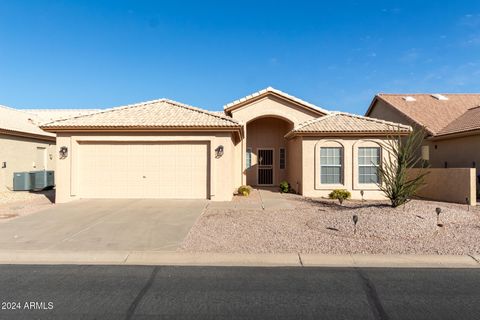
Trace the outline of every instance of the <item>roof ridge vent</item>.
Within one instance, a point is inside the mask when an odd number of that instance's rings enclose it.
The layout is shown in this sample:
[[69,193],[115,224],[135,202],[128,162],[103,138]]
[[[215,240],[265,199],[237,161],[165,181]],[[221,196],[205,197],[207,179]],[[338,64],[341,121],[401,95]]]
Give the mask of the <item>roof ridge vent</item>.
[[413,102],[417,100],[412,96],[404,96],[403,99],[407,102]]
[[432,94],[431,96],[436,99],[439,100],[444,101],[448,100],[448,97],[444,96],[446,95],[438,94]]

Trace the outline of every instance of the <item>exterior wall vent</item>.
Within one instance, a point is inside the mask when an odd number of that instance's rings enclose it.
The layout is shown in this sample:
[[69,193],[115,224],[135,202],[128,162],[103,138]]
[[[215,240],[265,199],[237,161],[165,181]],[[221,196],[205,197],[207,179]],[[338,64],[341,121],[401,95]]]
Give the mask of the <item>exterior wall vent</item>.
[[432,94],[431,96],[436,99],[439,100],[445,101],[448,100],[448,97],[445,96],[441,94]]
[[406,96],[402,98],[407,102],[413,102],[417,100],[413,97],[411,96],[410,96]]

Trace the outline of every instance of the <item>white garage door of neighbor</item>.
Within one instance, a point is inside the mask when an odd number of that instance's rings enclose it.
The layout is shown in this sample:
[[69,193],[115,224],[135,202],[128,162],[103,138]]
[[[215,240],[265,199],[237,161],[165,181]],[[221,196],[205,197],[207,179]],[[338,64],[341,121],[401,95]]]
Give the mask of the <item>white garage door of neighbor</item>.
[[207,143],[102,143],[91,143],[80,143],[79,148],[78,169],[78,188],[80,197],[89,198],[161,198],[184,199],[207,199],[208,171]]

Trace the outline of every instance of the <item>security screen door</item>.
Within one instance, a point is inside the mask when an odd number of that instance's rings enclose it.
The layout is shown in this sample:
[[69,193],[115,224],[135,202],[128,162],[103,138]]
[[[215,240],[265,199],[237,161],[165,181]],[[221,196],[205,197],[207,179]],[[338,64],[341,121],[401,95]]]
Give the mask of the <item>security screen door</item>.
[[258,185],[270,186],[273,185],[274,175],[273,171],[274,165],[274,149],[258,149],[258,164],[257,179]]

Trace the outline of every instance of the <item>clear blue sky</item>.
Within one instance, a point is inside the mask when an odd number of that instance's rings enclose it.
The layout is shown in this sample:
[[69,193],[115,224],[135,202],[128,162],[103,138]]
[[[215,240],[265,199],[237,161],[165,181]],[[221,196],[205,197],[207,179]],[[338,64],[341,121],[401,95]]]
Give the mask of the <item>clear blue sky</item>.
[[109,107],[165,97],[212,110],[219,110],[226,103],[268,86],[272,86],[325,108],[363,114],[375,93],[382,92],[480,92],[480,1],[290,1],[221,1],[215,2],[193,1],[0,1],[0,104],[21,108],[86,108]]

